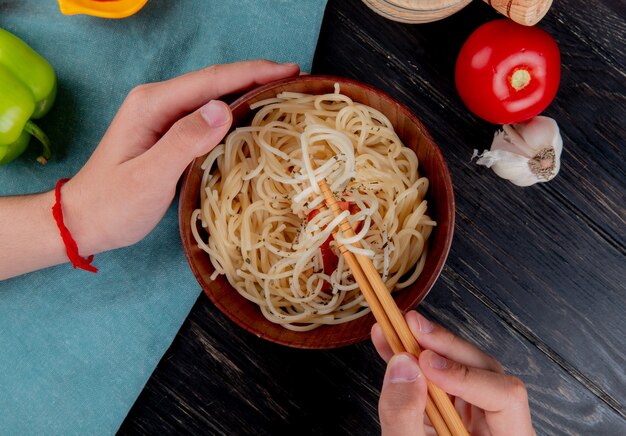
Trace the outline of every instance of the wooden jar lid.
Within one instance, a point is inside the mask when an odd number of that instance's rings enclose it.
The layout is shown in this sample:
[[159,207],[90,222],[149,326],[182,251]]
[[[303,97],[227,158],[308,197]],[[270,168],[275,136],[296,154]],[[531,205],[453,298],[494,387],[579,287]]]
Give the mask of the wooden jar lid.
[[447,17],[458,11],[471,2],[471,0],[362,0],[366,5],[379,14],[389,19],[400,22],[415,24],[436,21]]
[[[391,20],[407,23],[424,23],[439,20],[447,17],[458,11],[468,4],[472,0],[362,0],[366,5],[379,14]],[[553,0],[483,0],[500,13],[523,25],[532,26],[541,20],[549,10]]]

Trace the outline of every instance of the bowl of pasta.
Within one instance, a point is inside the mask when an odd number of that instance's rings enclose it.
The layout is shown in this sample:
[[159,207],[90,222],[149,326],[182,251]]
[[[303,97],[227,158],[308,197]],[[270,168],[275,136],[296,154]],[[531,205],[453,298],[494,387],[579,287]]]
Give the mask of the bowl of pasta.
[[[370,258],[402,312],[415,308],[428,293],[443,268],[452,241],[455,209],[451,178],[441,152],[419,120],[408,109],[380,90],[347,78],[311,75],[277,81],[250,91],[231,104],[234,124],[224,141],[206,155],[193,160],[183,176],[179,206],[180,231],[185,253],[194,275],[210,300],[234,322],[258,337],[284,345],[301,348],[333,348],[366,340],[375,321],[338,247],[341,243],[347,250]],[[348,239],[337,232],[339,221],[325,206],[318,187],[322,180],[328,185],[355,234]]]

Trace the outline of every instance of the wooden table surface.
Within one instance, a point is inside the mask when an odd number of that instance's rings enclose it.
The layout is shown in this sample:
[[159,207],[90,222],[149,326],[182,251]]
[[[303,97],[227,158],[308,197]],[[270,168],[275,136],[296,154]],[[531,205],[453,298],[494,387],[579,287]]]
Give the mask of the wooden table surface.
[[[509,372],[522,378],[528,386],[534,424],[538,434],[626,435],[626,367],[625,156],[626,120],[625,77],[626,3],[622,0],[557,0],[539,25],[551,33],[561,48],[563,78],[556,98],[545,113],[558,121],[564,142],[561,173],[552,182],[527,188],[516,187],[470,161],[473,149],[489,148],[495,127],[469,114],[456,94],[453,77],[455,58],[463,42],[476,26],[499,16],[486,4],[477,0],[452,17],[433,24],[409,25],[389,21],[371,12],[358,0],[329,0],[312,72],[340,75],[364,81],[387,92],[410,108],[424,123],[440,147],[451,171],[457,207],[457,224],[452,248],[444,271],[419,310],[498,358]],[[380,434],[376,407],[384,369],[370,342],[327,351],[289,349],[257,338],[232,323],[201,295],[172,345],[166,353],[120,429],[120,434],[199,434],[256,435],[296,434],[301,435]]]

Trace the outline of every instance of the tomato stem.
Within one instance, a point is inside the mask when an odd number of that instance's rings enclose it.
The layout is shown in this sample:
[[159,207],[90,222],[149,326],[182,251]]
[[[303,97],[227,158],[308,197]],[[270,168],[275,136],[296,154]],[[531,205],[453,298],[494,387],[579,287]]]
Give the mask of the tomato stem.
[[524,88],[529,84],[531,80],[531,76],[528,70],[524,68],[516,68],[513,72],[510,78],[510,83],[513,88],[518,91]]

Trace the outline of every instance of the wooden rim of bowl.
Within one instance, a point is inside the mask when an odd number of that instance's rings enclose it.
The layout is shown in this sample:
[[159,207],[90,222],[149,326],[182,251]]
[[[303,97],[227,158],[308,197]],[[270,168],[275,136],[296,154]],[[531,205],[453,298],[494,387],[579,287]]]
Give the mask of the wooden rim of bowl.
[[440,20],[446,18],[462,9],[469,4],[472,0],[432,0],[428,1],[418,0],[362,0],[371,10],[388,19],[399,22],[410,24],[415,24],[426,23]]
[[[179,229],[186,257],[192,271],[205,293],[221,312],[238,325],[256,336],[272,342],[291,347],[309,349],[329,349],[357,343],[369,338],[371,327],[375,321],[371,313],[353,321],[339,325],[323,326],[308,332],[294,332],[264,319],[257,305],[247,300],[229,285],[222,275],[212,282],[208,277],[211,271],[202,271],[193,259],[194,255],[205,255],[207,260],[202,262],[206,267],[212,269],[208,256],[196,244],[191,231],[191,213],[198,207],[201,171],[200,166],[207,155],[194,159],[183,175],[179,205]],[[326,75],[306,75],[276,81],[251,90],[230,105],[234,120],[242,122],[253,112],[249,108],[249,104],[273,96],[289,88],[299,86],[306,87],[306,82],[312,82],[328,90],[320,92],[332,92],[335,83],[339,83],[343,93],[346,87],[355,92],[359,90],[386,102],[394,110],[406,117],[419,130],[420,136],[415,147],[420,147],[423,140],[428,150],[432,164],[439,169],[436,184],[430,183],[427,197],[432,196],[435,189],[440,198],[433,207],[429,205],[429,211],[435,209],[444,211],[447,216],[435,216],[437,224],[429,240],[429,251],[424,269],[415,283],[406,289],[394,292],[394,299],[403,301],[404,311],[415,308],[427,295],[442,271],[450,249],[453,237],[455,217],[455,204],[452,183],[448,169],[441,152],[424,126],[409,110],[386,93],[371,86],[352,79]],[[254,306],[254,310],[258,311],[259,323],[263,324],[265,330],[260,330],[245,319],[244,310],[234,310],[223,303],[216,294],[225,290],[215,291],[212,287],[219,279],[227,283],[215,287],[221,288],[228,287],[228,291],[237,295],[231,298],[241,299],[241,304]],[[350,324],[359,323],[360,333],[354,336],[347,334],[340,338],[334,337],[331,332],[350,333]],[[307,341],[307,336],[312,334],[323,335],[328,332],[328,339],[324,343]],[[419,283],[421,292],[415,295],[407,292]],[[191,198],[191,205],[185,203],[185,198]],[[436,264],[428,260],[436,257]],[[440,243],[433,247],[434,240]],[[431,180],[432,175],[424,174]],[[385,115],[389,116],[389,111],[385,111]],[[239,125],[234,124],[232,130]],[[420,168],[424,169],[420,161]],[[445,204],[441,203],[443,197]]]

